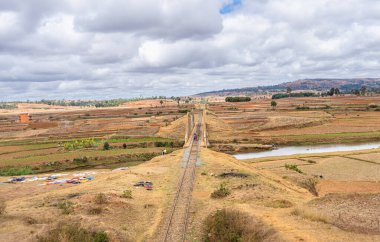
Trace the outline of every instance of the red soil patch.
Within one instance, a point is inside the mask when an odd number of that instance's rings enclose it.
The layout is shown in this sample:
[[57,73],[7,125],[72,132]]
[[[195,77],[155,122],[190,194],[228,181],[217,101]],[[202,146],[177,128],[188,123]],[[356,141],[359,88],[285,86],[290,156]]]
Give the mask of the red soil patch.
[[323,196],[330,193],[379,193],[380,191],[380,182],[360,181],[337,181],[325,180],[318,183],[317,187],[318,193],[322,196]]

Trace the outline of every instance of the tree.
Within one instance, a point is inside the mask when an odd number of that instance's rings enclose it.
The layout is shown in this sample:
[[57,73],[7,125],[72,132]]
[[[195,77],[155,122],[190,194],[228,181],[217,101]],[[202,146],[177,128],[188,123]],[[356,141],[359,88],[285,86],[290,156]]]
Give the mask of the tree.
[[363,86],[360,88],[360,95],[365,96],[366,94],[367,89],[365,88],[367,87]]
[[181,99],[180,97],[176,97],[175,99],[177,102],[178,107],[179,106]]
[[274,110],[276,108],[277,104],[277,102],[275,101],[271,101],[271,106]]
[[163,105],[164,101],[162,100],[160,100],[161,108]]
[[335,92],[335,88],[331,88],[329,92],[328,93],[329,96],[333,96]]
[[127,147],[126,143],[123,143],[123,148],[126,149]]
[[287,92],[289,95],[292,91],[293,90],[289,87],[287,87]]
[[110,148],[110,144],[107,142],[105,142],[103,146],[104,151],[105,150],[109,150]]

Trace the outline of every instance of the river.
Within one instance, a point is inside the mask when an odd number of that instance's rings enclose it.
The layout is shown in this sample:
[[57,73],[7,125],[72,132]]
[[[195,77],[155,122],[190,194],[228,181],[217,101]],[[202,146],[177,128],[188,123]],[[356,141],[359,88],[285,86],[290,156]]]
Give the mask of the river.
[[234,155],[234,157],[240,160],[247,159],[261,158],[268,157],[282,156],[302,154],[313,154],[333,152],[353,151],[380,148],[380,142],[375,143],[357,144],[333,144],[325,145],[303,146],[294,146],[280,147],[276,149],[268,151],[259,152],[251,153],[246,153]]

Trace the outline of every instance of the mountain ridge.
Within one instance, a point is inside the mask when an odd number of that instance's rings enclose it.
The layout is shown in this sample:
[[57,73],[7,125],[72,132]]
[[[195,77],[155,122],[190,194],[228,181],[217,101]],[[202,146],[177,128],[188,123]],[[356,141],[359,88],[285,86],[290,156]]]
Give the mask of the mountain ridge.
[[273,92],[283,92],[290,88],[294,91],[305,90],[325,92],[333,88],[339,88],[343,92],[349,92],[353,90],[357,90],[364,86],[370,90],[380,90],[380,78],[347,78],[349,79],[341,78],[317,78],[315,79],[300,79],[295,81],[289,82],[285,82],[280,84],[269,86],[264,86],[250,87],[231,89],[226,89],[199,93],[193,96],[210,96],[217,95],[221,96],[230,95],[240,95],[245,94],[247,95],[256,93]]

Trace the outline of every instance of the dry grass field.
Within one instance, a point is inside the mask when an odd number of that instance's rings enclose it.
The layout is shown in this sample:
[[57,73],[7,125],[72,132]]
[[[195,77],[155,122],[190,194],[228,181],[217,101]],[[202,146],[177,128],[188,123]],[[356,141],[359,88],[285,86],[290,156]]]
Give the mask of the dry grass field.
[[[215,122],[223,124],[221,128],[209,129],[210,139],[211,143],[223,143],[236,141],[240,143],[251,142],[265,144],[276,144],[280,145],[284,144],[288,145],[292,144],[301,145],[303,144],[356,142],[360,141],[380,140],[380,113],[375,109],[369,109],[367,105],[380,103],[380,97],[376,96],[372,97],[337,96],[337,97],[300,98],[276,99],[277,105],[276,109],[272,109],[270,105],[271,99],[261,99],[246,103],[209,103],[209,109],[210,115],[209,126],[212,127]],[[219,129],[223,128],[226,132],[226,135],[220,137]],[[307,107],[307,110],[297,110],[297,107]]]

